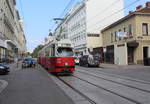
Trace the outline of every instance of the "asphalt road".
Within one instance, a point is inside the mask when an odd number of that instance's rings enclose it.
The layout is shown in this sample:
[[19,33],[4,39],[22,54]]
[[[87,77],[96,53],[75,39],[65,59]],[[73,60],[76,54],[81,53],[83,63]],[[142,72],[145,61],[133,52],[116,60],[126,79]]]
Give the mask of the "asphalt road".
[[34,69],[32,68],[22,69],[24,70],[11,71],[9,75],[4,76],[0,76],[0,79],[5,80],[8,82],[8,86],[0,93],[0,104],[74,104],[72,100],[54,83],[50,77],[50,74],[46,71],[39,67]]
[[92,71],[98,71],[106,73],[118,75],[122,76],[129,77],[141,80],[148,81],[150,82],[150,67],[148,67],[142,66],[144,67],[136,65],[132,66],[133,65],[129,66],[131,65],[127,66],[125,67],[127,68],[122,68],[124,67],[120,66],[117,68],[112,68],[114,67],[110,68],[112,67],[107,68],[103,67],[98,68],[92,67],[88,68],[86,67],[76,66],[77,69],[83,69],[88,70],[90,69]]
[[[149,74],[149,70],[148,69],[144,69],[144,71],[142,72],[143,69],[136,69],[136,67],[134,71],[133,69],[125,69],[121,70],[117,69],[95,68],[89,67],[91,68],[76,66],[76,72],[71,76],[62,76],[58,77],[68,86],[68,88],[65,86],[67,88],[61,87],[64,91],[69,95],[67,96],[72,96],[72,99],[78,104],[83,104],[79,101],[89,101],[89,100],[93,102],[92,104],[150,104],[150,82],[146,80],[141,80],[143,79],[150,78],[148,75]],[[55,82],[57,82],[59,86],[64,86],[62,83],[58,82],[59,81],[55,79]],[[75,93],[76,91],[76,94],[73,94],[76,95],[78,94],[82,97],[78,98],[72,94],[73,93]],[[66,90],[65,89],[69,89],[69,88],[75,91],[75,92]],[[85,104],[90,104],[92,103],[82,103]],[[136,76],[135,73],[137,73],[138,75]],[[141,71],[142,73],[142,75],[140,75]],[[146,76],[141,76],[144,74]],[[127,73],[129,73],[129,77]],[[139,72],[135,72],[137,71],[139,71]],[[134,72],[132,73],[129,72]],[[126,71],[126,75],[125,73]]]
[[[132,69],[129,68],[123,69],[120,66],[118,69],[108,68],[98,68],[88,67],[90,68],[84,67],[76,66],[76,72],[71,76],[62,76],[56,77],[52,75],[45,70],[41,67],[37,66],[39,67],[33,68],[21,69],[11,69],[11,71],[9,75],[4,76],[0,76],[0,79],[8,82],[8,86],[0,93],[0,104],[75,104],[130,104],[150,104],[150,73],[149,75],[150,71],[149,69],[143,69],[138,67],[138,66]],[[60,78],[61,80],[58,79]]]

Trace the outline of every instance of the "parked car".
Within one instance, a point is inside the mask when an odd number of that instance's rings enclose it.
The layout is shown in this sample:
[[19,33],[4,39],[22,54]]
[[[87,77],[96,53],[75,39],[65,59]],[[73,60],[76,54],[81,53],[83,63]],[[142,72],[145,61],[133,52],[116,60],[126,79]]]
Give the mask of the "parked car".
[[82,65],[84,66],[85,65],[89,67],[90,66],[92,66],[99,67],[100,63],[100,57],[99,56],[89,55],[85,55],[81,56],[81,57],[79,61],[79,65],[83,66]]
[[8,66],[4,64],[1,64],[0,62],[0,74],[8,74],[9,72],[9,66]]
[[79,63],[79,57],[74,57],[75,61],[75,64],[78,65]]
[[36,63],[36,61],[32,58],[25,58],[22,62],[22,68],[33,67],[35,67]]

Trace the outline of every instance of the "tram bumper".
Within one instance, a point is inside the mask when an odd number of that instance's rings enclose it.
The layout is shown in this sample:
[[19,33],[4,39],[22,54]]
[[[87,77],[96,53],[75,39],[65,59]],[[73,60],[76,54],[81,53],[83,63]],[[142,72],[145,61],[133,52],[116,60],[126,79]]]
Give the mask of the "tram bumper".
[[75,66],[57,66],[55,67],[56,71],[56,72],[60,72],[71,73],[75,71]]

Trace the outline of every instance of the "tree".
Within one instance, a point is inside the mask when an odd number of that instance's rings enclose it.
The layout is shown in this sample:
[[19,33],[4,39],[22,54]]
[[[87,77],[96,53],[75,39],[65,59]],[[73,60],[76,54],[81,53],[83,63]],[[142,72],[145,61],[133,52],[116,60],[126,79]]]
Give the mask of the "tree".
[[43,45],[39,45],[32,51],[34,52],[30,55],[34,58],[37,58],[38,56],[39,51],[44,47]]

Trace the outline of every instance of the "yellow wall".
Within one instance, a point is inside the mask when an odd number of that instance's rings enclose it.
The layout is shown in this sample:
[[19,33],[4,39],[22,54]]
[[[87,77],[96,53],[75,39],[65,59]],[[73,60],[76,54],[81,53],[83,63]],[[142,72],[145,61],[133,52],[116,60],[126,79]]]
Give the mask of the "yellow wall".
[[[125,42],[126,41],[134,40],[132,39],[135,38],[136,33],[135,32],[136,30],[135,25],[136,27],[135,21],[135,17],[131,18],[130,19],[123,22],[115,26],[110,28],[110,29],[107,30],[102,33],[103,45],[106,46],[116,44],[120,44]],[[123,28],[126,27],[128,32],[128,25],[131,24],[133,29],[133,38],[128,38],[127,40],[123,39],[119,41],[118,39],[116,42],[111,42],[111,33],[114,33],[116,30],[118,32],[119,29],[122,29],[123,32]]]
[[102,41],[101,36],[99,37],[87,37],[87,46],[88,48],[92,48],[101,47],[102,45]]
[[[127,42],[136,40],[139,44],[139,45],[136,49],[135,47],[134,56],[134,63],[139,64],[143,64],[143,48],[144,46],[148,46],[149,48],[149,52],[150,52],[150,14],[149,16],[143,15],[138,15],[134,16],[126,20],[121,23],[117,24],[117,25],[110,28],[111,29],[106,30],[102,33],[103,45],[104,46],[112,45],[117,44],[127,43]],[[111,42],[111,33],[115,33],[113,32],[120,30],[118,29],[122,29],[123,32],[123,28],[126,27],[128,28],[129,23],[130,24],[132,24],[133,32],[133,37],[131,38],[128,37],[127,39],[123,39],[119,41],[119,40],[115,42]],[[148,34],[149,32],[148,36],[143,36],[142,33],[142,23],[148,23]],[[149,57],[150,57],[150,53],[149,53]]]
[[[150,16],[145,16],[147,15],[143,16],[138,15],[140,16],[136,16],[136,39],[139,40],[139,47],[136,48],[135,55],[135,60],[137,64],[143,64],[143,47],[145,46],[149,46],[150,48]],[[143,36],[142,33],[142,23],[148,23],[148,36]],[[142,37],[142,39],[137,38],[139,37]]]

